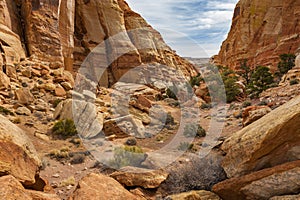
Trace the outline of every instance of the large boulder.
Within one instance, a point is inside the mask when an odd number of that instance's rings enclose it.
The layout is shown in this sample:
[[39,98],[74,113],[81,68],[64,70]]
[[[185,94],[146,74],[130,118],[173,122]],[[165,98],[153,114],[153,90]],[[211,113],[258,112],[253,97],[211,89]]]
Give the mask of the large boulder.
[[287,103],[271,112],[243,129],[235,133],[223,143],[222,148],[226,155],[222,163],[222,165],[226,173],[229,178],[241,176],[261,169],[278,165],[290,161],[297,160],[299,159],[300,131],[300,96],[293,99]]
[[0,174],[8,174],[12,175],[24,185],[31,185],[35,183],[35,177],[39,169],[41,162],[37,155],[33,145],[24,132],[19,128],[7,119],[0,114]]
[[100,200],[104,199],[117,200],[130,199],[135,200],[140,199],[135,196],[125,189],[122,185],[112,178],[105,176],[101,174],[96,174],[92,173],[82,179],[78,184],[77,188],[70,198],[69,200],[84,200],[93,198],[95,200]]
[[50,194],[38,191],[30,190],[26,190],[22,185],[17,179],[10,175],[6,176],[0,177],[0,199],[7,200],[61,200],[58,196],[54,194]]
[[266,169],[246,175],[241,177],[229,179],[217,184],[213,187],[213,191],[220,196],[224,200],[246,199],[261,200],[266,200],[272,197],[277,196],[292,194],[296,194],[300,192],[300,160],[288,163],[271,168]]
[[60,102],[56,108],[56,109],[53,115],[54,119],[71,119],[74,121],[77,130],[80,135],[85,138],[91,138],[96,136],[100,133],[101,133],[103,126],[103,116],[102,114],[97,112],[97,109],[95,105],[91,103],[86,101],[67,99],[67,100]]
[[20,182],[12,176],[10,175],[6,176],[4,176],[0,178],[0,197],[1,199],[10,200],[32,200],[32,199],[29,194],[27,194],[24,188]]
[[158,171],[144,169],[140,168],[130,167],[125,167],[120,169],[120,171],[115,172],[110,175],[112,177],[118,181],[120,183],[128,187],[135,187],[137,186],[145,188],[155,188],[159,187],[162,182],[165,181],[169,174],[161,170],[156,170]]

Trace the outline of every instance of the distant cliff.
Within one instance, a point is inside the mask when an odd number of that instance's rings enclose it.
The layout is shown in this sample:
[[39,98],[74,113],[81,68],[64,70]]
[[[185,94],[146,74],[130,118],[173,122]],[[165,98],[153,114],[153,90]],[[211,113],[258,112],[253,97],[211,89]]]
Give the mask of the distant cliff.
[[279,55],[285,53],[295,53],[300,46],[300,0],[240,0],[236,6],[233,17],[231,29],[226,40],[222,44],[219,54],[213,58],[213,62],[219,65],[228,66],[233,69],[239,68],[241,60],[248,59],[248,64],[254,67],[261,65],[268,66],[272,69],[275,69],[279,60]]
[[[140,65],[142,63],[157,63],[162,64],[179,69],[186,75],[195,74],[193,66],[188,62],[180,57],[171,49],[165,43],[159,33],[155,30],[138,14],[132,11],[124,0],[21,0],[17,1],[13,0],[0,0],[0,50],[2,54],[0,57],[0,63],[4,64],[17,62],[21,59],[29,56],[44,61],[57,63],[69,70],[76,70],[81,64],[88,54],[98,45],[105,41],[104,50],[99,55],[99,62],[110,63],[110,73],[107,78],[106,82],[112,82],[118,79],[130,69]],[[114,54],[118,54],[120,48],[129,48],[129,52],[115,60],[111,60]],[[122,32],[122,38],[114,41],[108,40],[113,36],[117,35]],[[142,28],[147,30],[141,31],[129,31]],[[140,47],[148,47],[143,49]]]

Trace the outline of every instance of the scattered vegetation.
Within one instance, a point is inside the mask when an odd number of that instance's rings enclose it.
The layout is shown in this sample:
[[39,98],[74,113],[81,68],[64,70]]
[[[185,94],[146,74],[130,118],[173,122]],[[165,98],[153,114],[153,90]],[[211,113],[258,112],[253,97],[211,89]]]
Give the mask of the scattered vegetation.
[[299,79],[293,79],[292,80],[291,79],[289,83],[291,84],[289,85],[294,85],[299,84]]
[[198,86],[200,86],[200,84],[203,80],[203,77],[202,79],[200,72],[197,76],[191,77],[189,82],[191,87]]
[[109,165],[114,168],[117,169],[121,168],[125,166],[133,166],[137,167],[141,165],[141,164],[145,159],[145,155],[140,147],[136,146],[122,146],[124,147],[119,147],[115,148],[114,153],[114,158],[109,161]]
[[296,56],[293,54],[281,54],[280,57],[280,62],[278,64],[278,72],[279,70],[278,74],[280,78],[285,74],[291,69],[295,66],[295,60]]
[[244,101],[242,105],[243,108],[245,108],[252,105],[250,101]]
[[186,142],[181,142],[178,147],[177,149],[180,151],[183,151],[192,150],[194,146],[192,143]]
[[70,119],[65,119],[67,120],[60,120],[55,123],[52,129],[53,133],[60,136],[67,137],[73,136],[77,134],[76,125],[75,127],[74,121]]
[[184,132],[183,133],[185,137],[204,137],[206,136],[206,132],[204,128],[201,127],[201,125],[192,123],[191,124],[187,124],[184,128]]
[[76,182],[74,176],[70,176],[69,178],[62,180],[60,184],[59,183],[59,187],[65,187],[70,185],[75,186]]
[[63,148],[59,150],[56,149],[51,151],[49,154],[50,157],[59,161],[63,159],[68,159],[69,157],[69,148],[65,147],[66,148]]
[[8,109],[1,106],[0,107],[0,113],[6,115],[12,115],[13,117],[14,113]]
[[77,154],[79,153],[75,154],[72,158],[70,162],[72,164],[80,164],[84,162],[85,160],[85,155],[83,154]]
[[177,87],[173,85],[174,86],[170,86],[170,87],[166,89],[166,95],[169,97],[167,98],[171,98],[177,100],[178,100],[176,94],[177,96],[178,91]]
[[201,109],[208,109],[212,108],[212,105],[209,103],[204,103],[201,105]]
[[63,99],[55,99],[53,102],[53,106],[55,109],[58,105],[62,100]]
[[274,79],[272,74],[269,69],[269,68],[262,66],[260,66],[256,68],[251,77],[250,82],[247,86],[248,91],[250,95],[250,97],[258,97],[260,93],[269,88],[274,86]]

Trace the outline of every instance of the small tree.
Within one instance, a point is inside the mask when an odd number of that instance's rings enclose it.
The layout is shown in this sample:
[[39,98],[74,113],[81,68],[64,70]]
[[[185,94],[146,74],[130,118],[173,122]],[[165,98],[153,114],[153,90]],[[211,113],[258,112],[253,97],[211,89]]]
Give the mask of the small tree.
[[251,77],[250,81],[247,87],[248,87],[249,91],[250,94],[256,96],[254,97],[258,97],[261,92],[271,87],[274,82],[274,79],[272,74],[269,69],[269,68],[262,66],[260,66],[256,68]]
[[239,70],[238,74],[245,79],[246,83],[246,85],[248,85],[250,81],[251,76],[253,72],[253,70],[251,70],[251,69],[247,64],[247,59],[244,59],[244,60],[240,62],[240,72]]
[[295,60],[296,56],[293,54],[281,54],[280,57],[280,62],[278,64],[278,68],[280,77],[281,77],[285,74],[291,69],[295,66]]

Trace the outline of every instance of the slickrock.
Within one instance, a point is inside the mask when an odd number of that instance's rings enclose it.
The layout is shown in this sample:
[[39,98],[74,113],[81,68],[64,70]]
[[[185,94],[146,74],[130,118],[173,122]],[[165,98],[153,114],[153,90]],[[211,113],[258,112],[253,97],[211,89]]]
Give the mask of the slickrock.
[[300,135],[299,129],[300,119],[300,95],[280,107],[274,110],[248,126],[235,133],[223,143],[222,148],[226,155],[223,161],[222,165],[228,177],[238,177],[261,169],[278,165],[289,161],[298,160],[300,155],[297,156],[297,149],[299,149]]
[[262,200],[266,200],[272,197],[291,194],[295,194],[300,192],[300,160],[288,163],[259,171],[240,177],[226,180],[217,184],[213,187],[213,191],[225,200],[240,200],[245,199]]
[[223,43],[220,51],[218,55],[214,57],[214,63],[235,69],[239,68],[241,60],[248,59],[248,63],[252,68],[260,65],[266,66],[270,66],[275,70],[279,61],[279,55],[285,53],[296,53],[297,48],[299,47],[300,39],[299,35],[300,31],[300,26],[299,22],[300,18],[300,2],[296,0],[240,0],[236,6],[232,22],[231,29],[226,40]]
[[37,173],[41,162],[37,156],[37,154],[32,144],[27,137],[23,131],[7,119],[0,114],[0,174],[9,174],[14,176],[18,180],[25,185],[31,185],[35,183],[35,176]]

